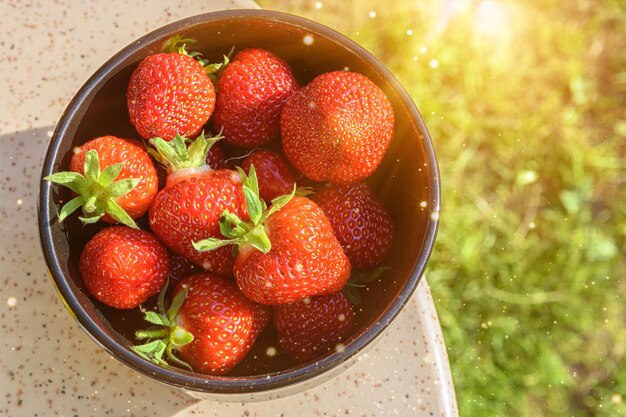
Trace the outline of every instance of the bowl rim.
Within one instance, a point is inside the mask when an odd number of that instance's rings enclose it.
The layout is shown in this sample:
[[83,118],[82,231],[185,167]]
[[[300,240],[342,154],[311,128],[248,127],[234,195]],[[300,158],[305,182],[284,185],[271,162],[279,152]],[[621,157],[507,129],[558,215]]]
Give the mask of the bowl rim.
[[[38,203],[38,222],[41,244],[50,277],[66,307],[82,328],[93,340],[110,354],[134,370],[159,381],[176,387],[199,392],[225,394],[258,393],[304,382],[334,369],[363,350],[381,335],[410,299],[423,275],[432,251],[438,227],[440,207],[440,180],[437,162],[431,139],[424,122],[410,96],[389,70],[372,54],[352,40],[335,30],[305,18],[282,12],[256,9],[231,9],[200,14],[179,20],[161,27],[139,38],[122,49],[105,62],[84,84],[73,97],[60,118],[47,149],[42,169]],[[246,377],[213,376],[197,374],[174,368],[165,368],[147,361],[107,336],[103,330],[89,315],[74,295],[61,269],[50,228],[52,206],[51,190],[52,184],[42,179],[53,172],[60,145],[60,138],[66,135],[72,119],[82,116],[84,103],[114,72],[120,64],[150,42],[210,21],[245,19],[252,19],[275,21],[301,27],[316,35],[325,37],[348,49],[365,60],[381,76],[386,79],[405,106],[419,129],[428,166],[430,186],[428,206],[432,214],[428,218],[423,241],[423,249],[415,260],[409,278],[395,300],[381,313],[380,318],[348,343],[343,351],[330,354],[317,361],[303,366],[269,374]]]

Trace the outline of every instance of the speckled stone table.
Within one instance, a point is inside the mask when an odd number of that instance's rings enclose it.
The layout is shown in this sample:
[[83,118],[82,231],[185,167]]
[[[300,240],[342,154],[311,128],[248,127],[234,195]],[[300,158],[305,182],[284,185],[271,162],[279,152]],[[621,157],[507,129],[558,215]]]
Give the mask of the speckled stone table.
[[410,303],[374,348],[360,357],[358,363],[326,384],[296,396],[261,403],[237,404],[198,401],[136,373],[118,362],[92,342],[64,309],[49,280],[39,245],[36,218],[36,199],[41,162],[55,123],[72,96],[93,71],[115,52],[146,32],[181,18],[221,8],[257,7],[247,0],[170,2],[166,1],[44,1],[36,2],[0,0],[0,48],[4,52],[0,64],[0,194],[1,244],[0,261],[0,416],[192,416],[398,416],[457,416],[456,405],[444,342],[426,280],[422,281]]

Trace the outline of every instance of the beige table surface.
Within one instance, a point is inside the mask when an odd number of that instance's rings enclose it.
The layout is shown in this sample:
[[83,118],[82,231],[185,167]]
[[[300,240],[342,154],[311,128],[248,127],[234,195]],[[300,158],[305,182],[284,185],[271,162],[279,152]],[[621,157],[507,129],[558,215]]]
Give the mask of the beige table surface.
[[196,400],[132,371],[99,348],[79,327],[64,309],[49,280],[39,244],[36,220],[36,199],[41,162],[55,123],[73,95],[87,78],[111,55],[145,33],[173,21],[196,14],[224,8],[257,7],[250,1],[67,1],[61,0],[36,2],[0,0],[0,120],[0,214],[2,232],[0,239],[0,415],[5,416],[221,416],[457,416],[456,404],[446,351],[434,305],[426,281],[422,281],[411,301],[380,341],[358,363],[329,382],[302,394],[262,403],[230,404]]

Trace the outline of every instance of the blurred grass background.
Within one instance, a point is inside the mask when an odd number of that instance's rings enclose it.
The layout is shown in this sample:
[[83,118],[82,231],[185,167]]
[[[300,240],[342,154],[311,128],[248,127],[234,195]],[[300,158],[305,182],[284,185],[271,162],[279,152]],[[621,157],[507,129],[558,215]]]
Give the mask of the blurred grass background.
[[262,6],[301,15],[331,26],[363,45],[383,61],[409,91],[425,119],[437,151],[443,182],[443,210],[437,244],[427,272],[445,335],[461,416],[626,416],[626,262],[624,258],[626,234],[626,0],[510,0],[343,1],[339,0],[275,2],[260,0]]

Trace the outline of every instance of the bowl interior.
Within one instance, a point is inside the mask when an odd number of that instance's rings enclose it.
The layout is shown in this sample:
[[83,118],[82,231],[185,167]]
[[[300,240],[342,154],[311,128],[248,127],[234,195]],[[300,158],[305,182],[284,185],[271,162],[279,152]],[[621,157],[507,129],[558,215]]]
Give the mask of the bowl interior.
[[[361,292],[363,297],[358,329],[345,351],[331,354],[314,364],[299,367],[282,357],[269,358],[265,355],[266,347],[276,344],[271,330],[265,333],[246,360],[233,371],[231,380],[243,381],[251,387],[255,381],[269,380],[259,376],[271,373],[273,382],[289,377],[318,373],[337,364],[363,347],[387,325],[410,296],[423,270],[432,246],[437,221],[430,214],[439,210],[437,172],[427,133],[409,98],[389,73],[376,61],[356,45],[329,29],[302,19],[269,12],[243,11],[238,12],[208,14],[176,23],[152,33],[132,44],[109,61],[91,78],[71,103],[58,125],[46,159],[43,175],[67,168],[74,147],[98,136],[109,135],[140,139],[129,122],[124,95],[131,73],[144,57],[160,51],[164,41],[175,34],[196,38],[198,43],[188,48],[198,50],[212,62],[217,62],[234,46],[237,51],[247,47],[258,47],[268,49],[289,63],[302,86],[315,76],[328,71],[347,69],[366,75],[385,91],[393,105],[396,117],[395,136],[381,166],[368,181],[393,217],[396,234],[393,249],[385,264],[394,268],[379,282],[374,282]],[[88,296],[84,290],[77,267],[79,255],[86,241],[100,229],[102,225],[82,227],[73,215],[61,225],[56,220],[58,205],[70,197],[66,191],[42,182],[42,237],[47,259],[60,290],[81,323],[96,340],[116,356],[145,372],[162,372],[161,368],[146,368],[127,348],[135,342],[132,336],[135,329],[144,327],[138,311],[118,311],[106,307]],[[173,369],[168,378],[182,377],[185,385],[198,389],[225,380],[221,378],[194,378],[193,374]],[[148,229],[144,218],[139,224]]]

